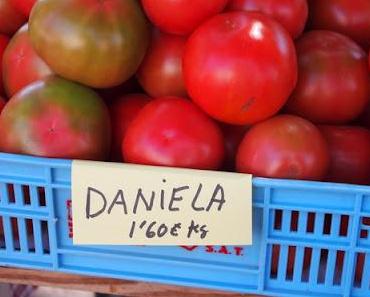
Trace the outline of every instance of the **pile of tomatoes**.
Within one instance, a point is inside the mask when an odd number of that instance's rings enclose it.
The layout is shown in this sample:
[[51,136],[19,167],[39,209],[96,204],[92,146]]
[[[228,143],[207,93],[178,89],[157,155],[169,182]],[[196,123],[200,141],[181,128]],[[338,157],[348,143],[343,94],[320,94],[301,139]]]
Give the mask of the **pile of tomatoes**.
[[0,116],[0,151],[47,157],[115,161],[141,164],[243,172],[265,177],[331,181],[370,185],[370,0],[152,0],[0,0],[0,94],[4,107]]

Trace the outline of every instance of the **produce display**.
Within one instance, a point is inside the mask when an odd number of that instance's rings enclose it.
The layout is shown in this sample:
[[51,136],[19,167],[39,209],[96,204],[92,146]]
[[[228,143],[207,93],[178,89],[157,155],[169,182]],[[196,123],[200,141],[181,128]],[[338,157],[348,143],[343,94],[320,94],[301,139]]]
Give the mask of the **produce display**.
[[370,185],[370,2],[366,0],[283,0],[279,1],[235,0],[104,0],[0,0],[0,151],[54,158],[82,159],[241,172],[264,177],[328,181]]

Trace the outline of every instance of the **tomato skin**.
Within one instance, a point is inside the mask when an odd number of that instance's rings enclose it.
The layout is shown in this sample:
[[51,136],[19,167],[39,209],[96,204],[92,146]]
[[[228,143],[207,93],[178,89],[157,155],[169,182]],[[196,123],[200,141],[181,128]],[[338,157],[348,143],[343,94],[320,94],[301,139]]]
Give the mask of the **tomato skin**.
[[49,67],[37,54],[34,50],[31,44],[28,33],[28,25],[24,25],[11,39],[4,53],[3,60],[4,87],[9,98],[13,96],[17,92],[28,85],[53,73]]
[[313,29],[320,29],[329,30],[341,33],[348,36],[360,44],[366,49],[369,49],[370,45],[370,1],[366,0],[358,0],[354,1],[350,0],[324,0],[326,1],[318,0],[310,0],[309,3],[310,22]]
[[370,184],[370,130],[361,127],[351,126],[321,126],[320,129],[328,142],[331,159],[327,181],[337,182],[359,184]]
[[[9,40],[9,39],[7,36],[3,35],[0,34],[0,61],[2,61],[4,52],[8,44]],[[4,94],[3,81],[3,76],[2,63],[0,63],[0,95]]]
[[11,98],[0,115],[0,151],[19,154],[26,154],[45,157],[50,157],[74,159],[105,160],[108,156],[110,147],[110,122],[108,109],[101,98],[93,91],[85,87],[58,77],[49,76],[26,87]]
[[222,122],[238,125],[252,124],[265,119],[277,113],[285,103],[296,84],[297,76],[297,64],[294,46],[292,39],[279,23],[268,17],[259,13],[249,12],[230,12],[215,16],[201,25],[190,37],[187,43],[183,60],[183,70],[185,82],[188,92],[193,101],[212,117]]
[[210,119],[196,106],[191,102],[182,98],[172,97],[163,97],[154,100],[145,106],[131,124],[126,133],[123,143],[123,157],[126,162],[133,163],[162,166],[181,167],[197,169],[216,169],[220,167],[222,163],[224,155],[224,146],[222,134],[217,124]]
[[235,171],[235,160],[238,148],[246,133],[250,126],[239,126],[224,124],[220,123],[220,127],[223,133],[225,146],[225,156],[224,161],[223,170],[230,171]]
[[11,35],[17,31],[25,22],[26,24],[26,19],[24,15],[13,6],[10,0],[0,0],[0,34]]
[[298,40],[296,44],[298,56],[299,72],[299,77],[297,85],[290,99],[287,104],[287,112],[295,114],[304,117],[316,123],[327,124],[340,124],[348,122],[354,119],[361,114],[369,100],[368,66],[365,52],[360,47],[347,37],[338,33],[327,31],[311,31],[306,33]]
[[23,15],[27,17],[28,18],[31,12],[31,11],[37,0],[10,0],[11,4],[19,11],[23,13]]
[[260,12],[269,16],[273,18],[284,26],[293,38],[297,38],[303,31],[308,17],[308,7],[307,0],[262,0],[264,1],[256,0],[230,0],[228,6],[228,10],[233,11],[237,11],[241,10],[246,11],[253,11]]
[[[64,78],[96,88],[106,88],[117,86],[130,78],[137,70],[145,54],[149,41],[149,26],[137,0],[88,0],[44,0],[37,2],[32,11],[29,23],[29,32],[33,47],[40,56],[50,67],[56,73]],[[49,32],[45,35],[45,27]]]
[[327,143],[318,129],[310,122],[300,117],[289,115],[279,115],[255,125],[247,132],[239,147],[236,160],[237,171],[263,177],[297,179],[314,180],[319,180],[325,177],[329,164],[329,155]]
[[112,131],[111,161],[122,161],[122,143],[127,130],[129,126],[133,120],[137,115],[142,108],[150,101],[150,97],[143,94],[127,94],[110,102],[108,106],[110,111]]
[[137,77],[141,85],[147,94],[153,97],[173,96],[186,97],[187,95],[183,78],[182,65],[182,59],[187,39],[185,37],[163,33],[157,30],[154,30],[152,36],[152,42],[142,63],[137,73]]
[[214,0],[210,1],[198,0],[141,0],[142,5],[147,15],[153,24],[155,24],[160,30],[171,34],[186,35],[190,34],[205,20],[221,12],[225,7],[228,1],[229,0]]

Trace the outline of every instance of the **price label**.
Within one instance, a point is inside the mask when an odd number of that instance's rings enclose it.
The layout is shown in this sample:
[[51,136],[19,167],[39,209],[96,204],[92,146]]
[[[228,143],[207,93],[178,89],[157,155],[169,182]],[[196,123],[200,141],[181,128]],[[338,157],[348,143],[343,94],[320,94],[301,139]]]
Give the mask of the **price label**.
[[72,167],[72,199],[74,234],[73,240],[75,244],[143,245],[248,245],[252,243],[252,176],[244,174],[160,167],[84,161],[74,161]]

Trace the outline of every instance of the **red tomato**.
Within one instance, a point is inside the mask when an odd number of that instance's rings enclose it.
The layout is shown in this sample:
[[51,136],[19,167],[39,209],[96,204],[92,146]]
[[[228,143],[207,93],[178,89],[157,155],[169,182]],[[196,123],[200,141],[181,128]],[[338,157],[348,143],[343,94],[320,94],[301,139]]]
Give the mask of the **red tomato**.
[[183,69],[185,81],[190,97],[205,111],[210,115],[220,121],[238,125],[251,124],[265,119],[275,114],[285,103],[296,84],[297,76],[297,66],[294,45],[291,37],[281,25],[272,19],[259,13],[247,12],[230,12],[215,16],[200,26],[191,36],[187,44],[183,60]]
[[329,164],[329,155],[327,143],[317,128],[307,120],[291,115],[280,115],[255,125],[248,131],[239,147],[237,155],[236,165],[239,172],[249,173],[258,176],[277,178],[288,178],[297,179],[318,180],[326,176]]
[[308,6],[306,0],[278,0],[280,1],[272,0],[230,0],[228,5],[228,9],[233,11],[238,10],[251,11],[255,11],[263,13],[273,18],[282,24],[286,28],[293,38],[297,37],[303,32],[308,15]]
[[0,0],[0,34],[12,35],[14,33],[26,22],[26,17],[19,11],[13,6],[10,0]]
[[361,127],[339,126],[322,126],[320,128],[325,137],[328,142],[331,159],[327,180],[335,182],[339,182],[359,184],[370,184],[370,130]]
[[1,63],[3,56],[5,50],[9,41],[8,37],[0,34],[0,95],[2,95],[4,93],[3,84],[2,72],[3,73],[2,67],[2,63]]
[[220,126],[224,136],[225,148],[225,157],[224,162],[223,169],[229,171],[235,171],[235,159],[238,147],[244,136],[249,127],[247,126],[239,126],[224,124],[220,124]]
[[18,9],[20,11],[28,18],[33,7],[37,0],[10,0],[10,1],[14,7]]
[[1,97],[0,98],[0,114],[3,109],[6,103],[4,99]]
[[143,94],[128,94],[114,100],[108,105],[110,112],[112,127],[112,136],[111,159],[113,161],[122,161],[122,144],[124,136],[129,126],[133,120],[137,115],[142,108],[149,102],[150,98]]
[[335,31],[347,35],[368,49],[370,46],[370,0],[309,0],[310,23],[312,24],[312,28],[317,29],[323,29]]
[[338,33],[327,31],[312,31],[303,35],[296,44],[297,48],[299,68],[299,77],[297,86],[287,104],[287,110],[291,113],[299,115],[317,123],[336,124],[345,123],[354,119],[361,114],[369,100],[369,90],[367,57],[364,51],[360,47],[347,37]]
[[3,62],[4,85],[7,95],[11,97],[20,90],[33,82],[41,79],[53,73],[49,67],[37,54],[32,47],[28,32],[28,25],[25,25],[14,35],[4,53]]
[[187,35],[191,33],[204,21],[212,16],[221,12],[225,7],[228,1],[229,0],[214,0],[210,1],[198,0],[142,0],[142,4],[147,15],[153,24],[154,24],[163,31],[169,33],[181,35]]
[[152,97],[175,96],[185,97],[187,94],[184,83],[182,69],[182,59],[186,41],[187,39],[181,36],[171,35],[155,30],[153,32],[151,45],[137,73],[137,77],[144,90]]
[[162,97],[154,100],[145,106],[128,128],[123,143],[123,155],[125,162],[152,165],[193,168],[198,169],[218,169],[222,163],[224,155],[224,146],[222,134],[217,124],[210,119],[197,107],[191,102],[182,98],[172,97]]

